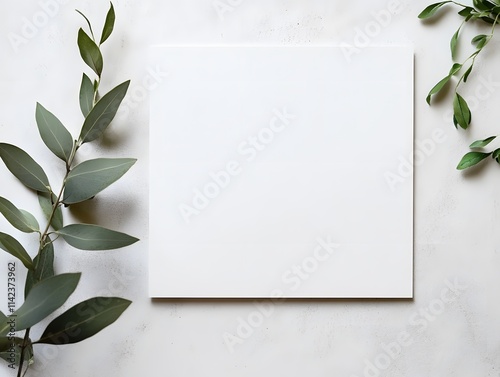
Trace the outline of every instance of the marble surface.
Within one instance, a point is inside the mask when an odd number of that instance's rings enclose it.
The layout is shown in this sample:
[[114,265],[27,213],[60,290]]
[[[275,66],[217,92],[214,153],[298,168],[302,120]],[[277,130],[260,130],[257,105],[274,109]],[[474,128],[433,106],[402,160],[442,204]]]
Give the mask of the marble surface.
[[[116,0],[117,24],[115,33],[104,47],[105,64],[104,89],[131,78],[129,97],[107,136],[94,145],[82,149],[82,156],[132,156],[140,158],[135,167],[120,181],[87,206],[82,206],[67,214],[83,221],[94,221],[141,237],[141,242],[123,250],[95,254],[59,246],[56,264],[58,271],[83,271],[82,282],[66,307],[93,295],[119,295],[135,301],[118,322],[90,340],[66,347],[35,346],[39,357],[29,376],[112,376],[129,377],[143,375],[180,376],[372,376],[500,376],[500,306],[498,302],[500,225],[498,191],[500,168],[491,163],[469,174],[458,173],[454,168],[471,141],[495,134],[497,121],[496,105],[500,99],[500,79],[493,50],[498,48],[498,41],[491,42],[462,93],[469,100],[474,116],[472,127],[467,132],[455,130],[451,121],[449,100],[428,107],[424,100],[429,89],[448,72],[451,62],[447,45],[460,20],[453,12],[446,12],[437,23],[422,24],[416,16],[429,2],[402,0],[351,1],[301,0],[222,0],[144,1]],[[362,53],[365,44],[414,45],[415,55],[415,258],[415,298],[411,300],[292,300],[283,302],[242,300],[197,301],[193,300],[151,301],[147,294],[148,236],[148,182],[155,179],[148,174],[148,93],[161,85],[168,85],[168,76],[161,66],[147,63],[147,46],[159,44],[216,44],[317,45],[347,43],[358,47],[350,53]],[[0,49],[2,56],[0,75],[0,140],[20,145],[42,161],[55,161],[38,137],[34,120],[35,103],[39,101],[76,133],[82,122],[77,96],[83,66],[76,47],[76,32],[85,23],[73,9],[81,9],[99,26],[109,5],[106,1],[33,0],[0,4]],[[38,207],[35,198],[10,177],[4,166],[0,166],[0,194],[29,209]],[[460,47],[460,55],[465,57],[471,47],[468,42],[473,35],[487,30],[473,25]],[[406,173],[402,166],[409,156],[395,156],[395,171],[404,183]],[[51,178],[62,174],[59,164],[43,165]],[[33,239],[25,236],[22,240],[28,248],[36,245]],[[1,376],[15,375],[2,364]],[[0,267],[9,259],[2,255]],[[7,229],[5,222],[0,222],[0,229]]]

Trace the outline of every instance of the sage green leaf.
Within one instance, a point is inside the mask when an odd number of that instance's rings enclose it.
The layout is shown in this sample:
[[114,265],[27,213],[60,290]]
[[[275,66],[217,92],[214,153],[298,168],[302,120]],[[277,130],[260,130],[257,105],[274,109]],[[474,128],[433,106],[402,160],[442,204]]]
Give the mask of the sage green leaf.
[[48,242],[42,249],[37,256],[33,259],[33,263],[35,267],[34,270],[28,270],[25,287],[24,293],[25,297],[27,297],[33,286],[37,283],[50,277],[54,276],[54,247],[49,237]]
[[430,105],[430,101],[433,94],[434,95],[441,91],[448,82],[449,81],[451,76],[447,76],[441,80],[431,89],[426,98],[426,102]]
[[80,14],[85,20],[87,23],[89,27],[90,32],[92,36],[92,39],[95,40],[95,37],[93,31],[92,26],[89,20],[81,11],[77,10],[75,11]]
[[50,192],[50,185],[47,177],[41,166],[37,163],[23,150],[13,145],[4,143],[0,143],[0,156],[11,173],[17,178],[26,186],[35,190],[43,192]]
[[64,304],[77,287],[81,274],[79,273],[67,273],[53,276],[41,281],[33,286],[25,301],[19,309],[14,312],[11,316],[7,317],[7,321],[0,323],[0,335],[4,330],[9,328],[8,320],[14,317],[16,331],[20,331],[29,328],[38,323]]
[[71,135],[58,118],[44,108],[41,104],[37,103],[36,110],[36,120],[41,138],[49,149],[58,157],[68,163],[73,147],[73,140]]
[[71,224],[73,225],[68,225],[58,231],[58,234],[60,234],[68,244],[78,249],[85,250],[107,250],[121,248],[132,244],[138,241],[138,239],[123,233],[107,229],[96,225],[84,224]]
[[115,13],[114,8],[112,3],[110,3],[110,8],[107,14],[105,23],[103,29],[101,38],[100,43],[101,44],[105,42],[111,34],[113,30],[115,21]]
[[74,306],[58,317],[53,320],[47,327],[40,338],[36,343],[42,343],[58,345],[77,343],[93,336],[116,321],[132,302],[125,299],[114,297],[93,297]]
[[475,45],[477,49],[481,49],[488,43],[491,38],[491,36],[483,34],[481,34],[476,36],[472,39],[471,43]]
[[435,3],[428,6],[418,15],[418,18],[422,19],[426,19],[431,17],[444,5],[451,2],[452,1],[445,1],[443,2]]
[[468,81],[467,80],[469,76],[472,71],[473,67],[473,65],[471,65],[466,71],[464,74],[463,79],[464,83]]
[[[0,358],[4,360],[8,363],[18,366],[20,362],[21,351],[24,340],[23,338],[15,337],[9,337],[5,336],[0,338]],[[24,352],[25,361],[33,360],[33,349],[32,344],[29,343]]]
[[471,121],[471,113],[467,104],[467,103],[463,97],[457,93],[455,93],[453,103],[453,107],[454,115],[458,124],[464,129],[467,129]]
[[33,269],[34,265],[32,260],[30,256],[25,249],[16,239],[9,235],[4,233],[0,232],[0,248],[17,258],[22,262],[25,267],[29,269]]
[[75,167],[67,176],[63,200],[64,204],[72,204],[81,202],[90,199],[120,178],[129,170],[136,161],[136,159],[124,158],[111,159],[107,158],[100,158],[83,162]]
[[93,40],[80,28],[78,34],[78,41],[77,41],[81,56],[84,61],[89,67],[93,69],[96,74],[100,77],[102,72],[103,66],[103,60],[101,52],[99,48]]
[[486,139],[474,141],[469,147],[470,148],[479,148],[487,146],[488,144],[496,138],[496,136],[492,136],[487,138]]
[[7,319],[7,317],[1,310],[0,312],[0,323],[1,323]]
[[500,164],[500,148],[495,149],[492,153],[492,157],[496,162]]
[[[57,201],[57,197],[53,194],[38,192],[38,200],[44,214],[47,220],[49,220],[52,212],[54,203]],[[53,216],[52,215],[51,225],[56,231],[63,227],[63,216],[62,211],[60,206],[58,206]]]
[[80,139],[82,143],[89,142],[94,140],[101,136],[101,135],[111,122],[115,116],[122,101],[128,89],[130,81],[126,81],[114,88],[100,99],[88,115],[83,125],[79,139]]
[[0,196],[0,211],[7,220],[12,225],[17,229],[23,232],[27,233],[31,233],[39,230],[38,224],[32,215],[17,208],[16,206],[6,199]]
[[81,83],[79,96],[80,106],[82,113],[85,118],[89,114],[93,107],[94,103],[94,87],[92,82],[90,78],[84,73],[82,77],[82,81]]
[[460,30],[462,26],[461,25],[453,35],[450,42],[450,47],[452,58],[454,58],[456,54],[458,38]]
[[458,170],[463,170],[467,168],[471,167],[475,165],[489,156],[492,153],[474,152],[469,152],[463,156],[457,167]]

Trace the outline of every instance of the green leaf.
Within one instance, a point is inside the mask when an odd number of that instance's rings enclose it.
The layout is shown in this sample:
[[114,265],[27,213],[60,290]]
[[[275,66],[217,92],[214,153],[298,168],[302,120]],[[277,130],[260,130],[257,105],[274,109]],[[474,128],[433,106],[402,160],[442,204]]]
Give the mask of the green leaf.
[[466,71],[463,77],[464,84],[466,81],[467,83],[467,80],[469,76],[472,71],[473,67],[473,65],[471,65]]
[[492,136],[482,140],[478,140],[473,142],[469,147],[470,148],[481,148],[486,146],[492,141],[496,138],[496,136]]
[[468,21],[475,11],[475,9],[471,7],[465,6],[462,10],[458,12],[459,15],[467,19],[465,20]]
[[[8,363],[18,366],[20,362],[21,351],[24,340],[23,338],[15,337],[8,337],[0,337],[0,357]],[[26,349],[25,347],[25,361],[31,361],[33,358],[33,348],[30,343]]]
[[473,44],[475,44],[477,49],[481,49],[488,43],[491,38],[491,36],[483,34],[481,34],[474,37],[471,42]]
[[33,263],[35,267],[34,270],[28,270],[26,281],[24,294],[26,298],[27,297],[33,286],[37,283],[50,277],[54,276],[54,248],[51,240],[48,237],[48,242],[34,259]]
[[449,74],[450,77],[454,75],[460,71],[462,67],[462,64],[456,63],[454,63],[451,68]]
[[500,164],[500,148],[495,149],[492,153],[492,158],[497,161],[496,162]]
[[467,168],[471,167],[475,165],[489,156],[492,153],[474,152],[469,152],[463,156],[457,167],[458,170],[463,170]]
[[441,80],[431,89],[426,98],[426,102],[430,105],[431,97],[441,91],[448,82],[449,81],[451,76],[447,76]]
[[[79,273],[67,273],[50,277],[34,285],[22,306],[6,319],[8,320],[14,317],[16,331],[20,331],[29,328],[38,323],[64,304],[77,287],[81,274]],[[0,335],[10,325],[5,321],[0,324]]]
[[128,307],[131,303],[131,301],[115,297],[95,297],[77,304],[55,319],[47,326],[40,339],[35,343],[43,343],[56,345],[77,343],[93,336],[117,320]]
[[73,147],[73,140],[71,135],[64,125],[60,122],[58,118],[44,108],[41,104],[37,103],[36,110],[36,120],[41,138],[49,149],[58,157],[68,163]]
[[21,261],[26,268],[30,269],[34,268],[33,262],[30,256],[25,249],[16,239],[9,235],[4,233],[0,233],[0,248],[17,258]]
[[[46,217],[47,221],[50,218],[53,208],[54,203],[57,201],[57,197],[53,194],[38,192],[38,200],[41,208]],[[62,211],[60,206],[58,206],[52,218],[51,225],[56,231],[63,227],[63,216]]]
[[39,230],[38,224],[33,216],[27,212],[19,209],[16,206],[6,199],[0,196],[0,211],[7,220],[12,225],[17,229],[23,232],[27,233],[31,233]]
[[90,32],[92,36],[92,39],[95,40],[95,37],[93,31],[92,26],[89,20],[81,11],[77,10],[75,11],[77,12],[84,18],[87,23],[89,27]]
[[110,3],[110,8],[107,14],[105,23],[103,29],[101,38],[100,43],[101,44],[105,42],[111,34],[113,30],[115,21],[115,13],[114,8],[112,3]]
[[94,98],[94,88],[91,80],[84,72],[82,79],[79,96],[80,106],[82,113],[85,118],[89,114],[93,107],[94,103],[93,104]]
[[422,19],[426,19],[431,17],[444,5],[452,1],[445,1],[443,2],[435,3],[428,6],[418,15],[418,18]]
[[115,116],[122,101],[128,89],[130,81],[125,81],[125,82],[117,86],[99,100],[88,115],[83,125],[79,139],[80,139],[82,143],[89,142],[94,140],[101,136],[101,135],[111,122]]
[[471,121],[471,113],[467,104],[467,103],[463,97],[456,92],[453,101],[453,107],[454,115],[458,124],[464,129],[468,127]]
[[100,77],[102,72],[103,66],[103,60],[102,55],[99,48],[93,40],[80,28],[78,34],[78,45],[80,52],[81,57],[88,66],[93,69],[96,74]]
[[87,224],[74,224],[66,226],[57,232],[64,238],[67,243],[76,248],[84,250],[107,250],[121,248],[132,244],[138,241],[138,239],[123,233],[107,229],[99,226]]
[[41,166],[37,163],[23,150],[13,145],[4,143],[0,143],[0,156],[11,173],[17,178],[26,186],[35,190],[43,192],[50,192],[50,185],[47,177]]
[[132,166],[136,161],[136,159],[124,158],[111,159],[105,158],[100,158],[86,161],[76,166],[69,174],[66,180],[63,202],[66,204],[73,204],[88,200],[123,176]]
[[462,26],[460,26],[455,33],[454,33],[450,42],[450,47],[452,58],[454,58],[456,54],[458,38],[460,30]]
[[476,9],[480,11],[488,11],[494,7],[494,5],[486,1],[482,0],[473,0],[473,4]]

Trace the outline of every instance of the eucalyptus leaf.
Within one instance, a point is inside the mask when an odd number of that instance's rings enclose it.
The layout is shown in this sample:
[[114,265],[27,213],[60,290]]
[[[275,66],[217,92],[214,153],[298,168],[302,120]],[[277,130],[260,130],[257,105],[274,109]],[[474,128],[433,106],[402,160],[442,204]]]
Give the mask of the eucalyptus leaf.
[[101,136],[104,131],[109,125],[115,116],[122,101],[129,87],[130,81],[126,81],[114,88],[100,99],[88,115],[83,125],[79,139],[83,143],[92,141]]
[[488,11],[492,9],[495,6],[487,1],[481,0],[473,0],[473,4],[476,9],[482,11]]
[[117,320],[128,307],[131,303],[131,301],[115,297],[93,297],[74,306],[58,317],[53,320],[47,327],[40,338],[36,343],[43,343],[56,345],[77,343],[93,336]]
[[26,221],[29,227],[31,228],[32,232],[38,232],[40,231],[40,227],[38,222],[36,218],[29,212],[23,209],[20,209],[21,212],[25,218]]
[[469,152],[463,156],[457,167],[458,170],[463,170],[465,169],[473,166],[480,162],[492,154],[491,153],[477,152]]
[[454,63],[451,68],[449,74],[450,77],[454,75],[460,71],[462,67],[462,64],[456,63]]
[[92,82],[90,78],[84,73],[82,77],[82,81],[81,83],[79,96],[80,108],[85,118],[88,115],[92,109],[94,104],[94,87]]
[[6,199],[0,196],[0,211],[7,220],[12,225],[17,229],[23,232],[27,233],[31,233],[39,230],[38,224],[32,215],[17,208],[16,206]]
[[95,73],[100,77],[102,72],[103,66],[103,60],[101,52],[99,48],[93,40],[80,28],[78,35],[78,45],[80,52],[82,58],[87,65],[94,70]]
[[103,29],[100,44],[104,43],[109,37],[111,34],[113,30],[115,21],[115,13],[114,8],[112,3],[110,3],[110,8],[107,14],[105,23]]
[[77,287],[81,274],[79,273],[68,273],[53,276],[41,281],[33,286],[21,307],[0,324],[0,335],[10,326],[7,322],[11,318],[15,319],[15,328],[17,332],[31,327],[41,321],[64,304]]
[[69,132],[56,116],[44,108],[41,104],[37,103],[36,110],[36,120],[41,138],[49,149],[58,157],[68,163],[73,147],[73,140],[71,135]]
[[78,249],[85,250],[105,250],[116,249],[128,246],[138,241],[138,239],[127,234],[107,229],[96,225],[84,224],[72,224],[66,226],[58,231],[58,232],[68,244]]
[[[24,338],[14,337],[0,337],[0,358],[4,360],[10,364],[12,363],[17,366],[19,365],[20,361],[22,346],[24,342]],[[33,348],[31,343],[28,343],[28,346],[24,349],[25,355],[25,359],[32,360],[33,358]]]
[[[44,214],[48,221],[53,210],[54,203],[56,203],[57,197],[53,194],[38,192],[38,200]],[[62,211],[60,206],[58,206],[55,211],[54,215],[52,216],[51,225],[54,229],[54,230],[58,230],[63,227],[63,216]]]
[[435,3],[428,6],[418,15],[418,18],[422,19],[426,19],[431,17],[444,5],[451,2],[452,1],[445,1],[443,2]]
[[452,58],[454,58],[456,54],[458,39],[459,33],[462,26],[461,25],[453,35],[450,42],[450,47]]
[[486,139],[474,141],[469,147],[470,148],[479,148],[487,146],[488,144],[496,138],[496,136],[492,136],[487,138]]
[[7,234],[0,232],[0,248],[17,258],[21,261],[26,268],[30,269],[34,268],[33,262],[30,256],[22,245],[13,237]]
[[25,297],[27,297],[33,286],[37,283],[50,277],[54,276],[54,248],[50,238],[47,237],[48,242],[33,260],[33,263],[35,267],[34,270],[28,270],[25,287],[24,293]]
[[47,177],[41,166],[37,163],[23,150],[13,145],[4,143],[0,143],[0,156],[11,173],[17,178],[26,186],[35,190],[43,192],[50,192],[50,185]]
[[90,199],[120,178],[129,170],[136,161],[136,159],[124,158],[111,159],[105,158],[100,158],[83,162],[75,167],[67,176],[63,200],[64,204],[72,204],[81,202]]
[[440,92],[450,80],[451,76],[447,76],[441,80],[431,89],[426,98],[426,102],[430,105],[430,103],[432,95],[434,95]]
[[468,127],[471,121],[471,113],[466,101],[460,94],[456,93],[455,94],[453,102],[453,107],[454,115],[459,126],[465,129]]

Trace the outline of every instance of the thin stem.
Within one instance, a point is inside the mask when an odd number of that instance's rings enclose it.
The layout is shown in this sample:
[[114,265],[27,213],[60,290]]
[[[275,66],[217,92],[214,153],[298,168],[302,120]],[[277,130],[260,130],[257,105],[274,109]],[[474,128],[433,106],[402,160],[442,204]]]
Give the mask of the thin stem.
[[455,1],[452,1],[450,2],[456,5],[461,6],[465,8],[470,8],[470,7],[469,5],[465,5]]
[[30,328],[28,328],[25,333],[22,346],[21,345],[21,350],[19,366],[17,377],[21,377],[22,376],[22,372],[24,361],[25,355],[25,350],[28,345],[29,341],[29,338]]
[[[66,173],[64,177],[62,185],[56,200],[53,204],[52,210],[48,219],[47,224],[43,232],[40,237],[38,255],[46,244],[46,240],[48,236],[51,232],[49,232],[52,221],[58,208],[62,203],[61,199],[63,194],[67,178],[71,169],[77,151],[81,144],[81,141],[77,141],[74,145],[71,153],[66,165]],[[21,347],[21,352],[18,372],[17,377],[21,377],[25,357],[24,357],[26,348],[31,344],[29,337],[30,332],[31,328],[27,328],[24,336],[23,343]],[[51,190],[50,195],[52,200],[53,193]]]

